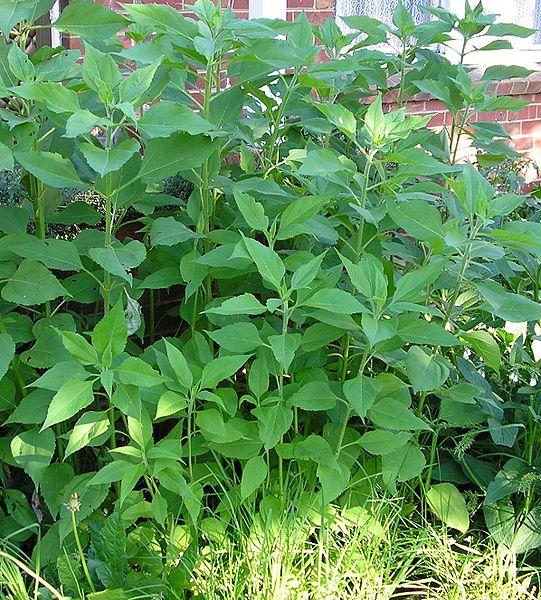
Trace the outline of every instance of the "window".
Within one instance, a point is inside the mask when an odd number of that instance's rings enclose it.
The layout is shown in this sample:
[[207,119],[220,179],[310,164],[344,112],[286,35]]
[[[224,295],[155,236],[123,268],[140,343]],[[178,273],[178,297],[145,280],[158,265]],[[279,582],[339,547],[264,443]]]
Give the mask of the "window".
[[[366,15],[388,24],[392,24],[392,14],[399,0],[389,0],[383,2],[379,0],[337,0],[336,7],[336,13],[338,17],[357,15]],[[431,16],[420,10],[420,6],[440,6],[439,0],[404,0],[404,5],[413,16],[417,23],[427,22]]]

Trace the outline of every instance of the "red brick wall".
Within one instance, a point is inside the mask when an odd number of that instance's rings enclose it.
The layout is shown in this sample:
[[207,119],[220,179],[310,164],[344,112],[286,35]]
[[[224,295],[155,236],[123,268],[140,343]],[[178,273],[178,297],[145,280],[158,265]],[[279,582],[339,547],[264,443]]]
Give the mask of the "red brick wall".
[[304,11],[310,21],[319,25],[323,24],[326,19],[334,16],[335,0],[287,0],[287,20],[294,20],[299,13]]

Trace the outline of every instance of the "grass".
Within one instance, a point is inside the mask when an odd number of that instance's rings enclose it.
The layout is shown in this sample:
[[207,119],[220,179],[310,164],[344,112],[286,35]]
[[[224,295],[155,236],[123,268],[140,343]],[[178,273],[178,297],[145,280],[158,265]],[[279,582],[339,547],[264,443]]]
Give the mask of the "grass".
[[[402,598],[437,600],[532,600],[538,599],[539,573],[523,567],[518,557],[498,549],[491,541],[483,541],[476,531],[460,540],[454,538],[451,531],[427,522],[412,521],[401,513],[401,500],[378,499],[367,503],[366,508],[344,509],[329,506],[323,516],[301,496],[283,509],[275,498],[267,498],[257,512],[246,507],[239,510],[220,521],[214,516],[203,520],[201,534],[201,546],[192,575],[192,597],[210,600],[386,600]],[[62,598],[61,590],[46,596],[35,595],[35,575],[31,566],[25,566],[26,572],[20,569],[20,557],[7,558],[9,551],[0,558],[0,597],[12,600],[35,600],[41,597]]]

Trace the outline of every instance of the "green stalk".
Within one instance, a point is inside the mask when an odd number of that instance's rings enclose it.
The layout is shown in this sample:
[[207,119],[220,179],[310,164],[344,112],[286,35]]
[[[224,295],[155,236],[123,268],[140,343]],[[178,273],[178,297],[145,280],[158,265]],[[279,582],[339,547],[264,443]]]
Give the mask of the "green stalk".
[[78,533],[78,532],[75,514],[76,510],[71,510],[71,516],[72,528],[77,549],[85,577],[89,585],[92,592],[95,594],[96,590],[91,578],[86,561]]
[[[31,200],[33,205],[34,215],[34,221],[36,232],[36,236],[41,240],[46,240],[46,234],[45,207],[43,198],[44,192],[43,183],[32,174],[28,173]],[[48,319],[51,315],[51,304],[49,300],[44,303],[45,314]]]

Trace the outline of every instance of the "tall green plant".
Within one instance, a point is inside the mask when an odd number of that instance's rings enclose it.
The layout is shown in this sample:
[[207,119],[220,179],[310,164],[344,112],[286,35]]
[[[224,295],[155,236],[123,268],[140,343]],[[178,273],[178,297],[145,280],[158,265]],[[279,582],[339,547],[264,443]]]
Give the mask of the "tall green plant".
[[[467,134],[492,164],[514,157],[501,127],[473,121],[473,114],[524,105],[514,98],[487,96],[487,81],[500,76],[523,76],[523,70],[489,67],[479,85],[471,81],[464,59],[484,36],[528,36],[532,31],[501,23],[468,4],[463,20],[443,9],[430,9],[433,20],[417,27],[399,2],[390,27],[362,16],[347,19],[354,33],[344,35],[332,20],[316,28],[301,14],[294,23],[263,20],[244,22],[207,0],[195,2],[195,21],[162,4],[125,4],[125,17],[97,3],[82,0],[69,6],[55,24],[62,32],[82,37],[85,53],[46,48],[29,57],[7,38],[0,43],[0,86],[7,103],[1,115],[0,140],[8,165],[21,165],[35,216],[35,236],[28,227],[31,217],[28,205],[0,207],[0,376],[0,406],[5,426],[1,447],[9,472],[3,478],[1,532],[21,543],[42,532],[35,551],[63,587],[80,596],[104,589],[188,589],[197,546],[213,527],[228,528],[244,505],[280,506],[292,485],[302,490],[299,500],[325,524],[329,504],[363,507],[375,487],[419,501],[448,526],[466,533],[471,516],[461,488],[483,494],[486,524],[498,543],[521,554],[539,547],[537,363],[528,346],[540,317],[538,222],[520,217],[526,197],[497,191],[470,163],[457,163],[460,139]],[[438,133],[427,128],[429,117],[406,114],[408,99],[422,90],[445,102],[453,116],[453,126]],[[162,338],[155,329],[156,291],[173,289],[179,298],[166,315],[180,321],[176,335]],[[163,192],[163,180],[179,173],[195,186],[187,202]],[[101,213],[82,201],[63,206],[59,200],[61,188],[83,189],[99,200]],[[464,44],[457,64],[434,50],[457,34]],[[71,240],[48,236],[47,223],[84,226]],[[32,31],[36,10],[22,1],[16,18]],[[399,55],[372,48],[392,36],[402,41]],[[400,107],[385,113],[382,96],[393,93]],[[146,324],[138,310],[149,298],[151,309]],[[117,37],[122,30],[135,44],[126,50]],[[5,35],[14,24],[0,12]],[[147,547],[168,549],[145,559]],[[508,47],[503,39],[484,50]]]

